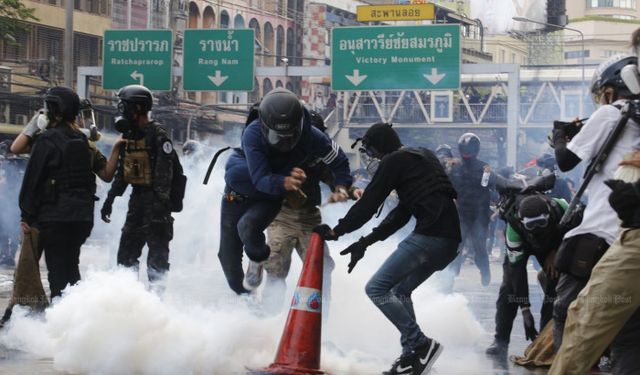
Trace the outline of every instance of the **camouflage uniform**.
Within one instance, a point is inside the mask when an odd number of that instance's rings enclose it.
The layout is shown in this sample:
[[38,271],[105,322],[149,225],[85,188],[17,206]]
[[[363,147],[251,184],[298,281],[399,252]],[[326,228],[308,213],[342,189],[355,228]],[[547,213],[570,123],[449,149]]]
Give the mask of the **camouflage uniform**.
[[[305,258],[313,228],[321,223],[321,212],[315,205],[307,204],[301,208],[294,209],[285,202],[278,215],[272,222],[267,229],[268,244],[271,250],[270,256],[264,266],[267,273],[267,284],[264,291],[263,300],[268,308],[273,308],[276,312],[280,310],[285,296],[285,280],[290,270],[292,252],[294,247],[303,262]],[[336,266],[325,243],[324,252],[324,265],[323,286],[324,300],[329,302],[331,287],[331,273]]]
[[[173,219],[171,215],[170,195],[172,183],[174,163],[177,159],[177,155],[165,130],[157,122],[151,122],[142,130],[146,146],[149,147],[152,183],[150,187],[133,185],[126,220],[123,227],[117,257],[118,265],[137,268],[139,264],[138,260],[146,243],[149,248],[147,262],[149,280],[153,282],[169,270],[169,243],[173,237]],[[107,199],[112,201],[117,196],[121,196],[124,192],[129,183],[124,179],[123,161],[124,155],[127,151],[127,146],[123,146],[121,150],[121,159],[110,191]]]

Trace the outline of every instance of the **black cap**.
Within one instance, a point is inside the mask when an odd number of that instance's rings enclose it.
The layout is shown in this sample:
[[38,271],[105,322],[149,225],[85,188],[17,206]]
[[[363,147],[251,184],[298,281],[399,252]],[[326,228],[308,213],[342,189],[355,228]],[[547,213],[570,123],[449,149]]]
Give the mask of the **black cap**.
[[373,155],[379,158],[385,155],[396,151],[402,147],[402,144],[398,135],[390,123],[374,123],[367,131],[362,139],[362,144],[369,154]]

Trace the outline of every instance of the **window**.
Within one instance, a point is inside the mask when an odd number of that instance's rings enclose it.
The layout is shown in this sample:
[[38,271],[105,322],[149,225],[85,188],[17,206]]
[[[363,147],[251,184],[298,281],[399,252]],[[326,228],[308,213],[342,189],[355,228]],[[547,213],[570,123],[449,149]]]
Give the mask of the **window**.
[[590,56],[590,52],[589,50],[585,50],[583,51],[569,51],[565,52],[564,57],[566,59],[577,59],[582,57],[586,58]]
[[511,63],[516,63],[516,57],[515,53],[511,53]]
[[499,63],[504,63],[505,61],[505,50],[500,50],[500,59]]
[[603,50],[601,54],[601,57],[604,58],[608,58],[617,54],[625,53],[623,52],[625,51],[609,50]]
[[587,0],[587,6],[590,8],[619,8],[632,9],[636,9],[636,0]]

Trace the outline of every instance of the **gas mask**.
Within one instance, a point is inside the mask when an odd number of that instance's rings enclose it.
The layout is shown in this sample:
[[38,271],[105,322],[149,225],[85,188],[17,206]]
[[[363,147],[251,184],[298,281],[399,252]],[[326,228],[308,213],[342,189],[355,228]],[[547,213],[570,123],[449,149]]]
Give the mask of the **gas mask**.
[[373,176],[376,172],[379,166],[380,160],[376,155],[371,152],[368,152],[367,148],[361,146],[359,149],[361,160],[370,176]]
[[136,112],[136,104],[122,100],[118,103],[117,108],[119,116],[115,117],[115,129],[119,132],[126,134],[134,130],[135,126],[134,120]]

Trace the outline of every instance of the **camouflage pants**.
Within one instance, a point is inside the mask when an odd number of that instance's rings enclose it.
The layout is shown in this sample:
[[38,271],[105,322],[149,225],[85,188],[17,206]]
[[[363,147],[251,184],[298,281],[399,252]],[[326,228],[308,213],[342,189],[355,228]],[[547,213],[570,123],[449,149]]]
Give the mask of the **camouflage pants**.
[[138,268],[139,263],[138,258],[142,255],[142,250],[145,244],[148,246],[147,265],[148,278],[150,282],[158,281],[169,269],[169,243],[173,237],[173,220],[169,213],[164,216],[164,220],[158,220],[152,219],[152,216],[148,209],[141,201],[131,199],[129,203],[129,209],[123,228],[117,255],[117,263],[126,267]]
[[[313,228],[321,223],[321,217],[319,209],[315,207],[299,209],[294,209],[283,206],[280,212],[267,229],[268,244],[271,249],[270,257],[265,264],[265,269],[267,273],[267,280],[263,297],[263,301],[266,307],[276,312],[281,309],[286,289],[285,281],[290,269],[293,250],[295,249],[303,263],[306,255]],[[328,248],[325,243],[324,252],[323,295],[323,302],[328,302],[330,298],[331,279],[330,275],[334,268],[335,264],[329,253]]]

